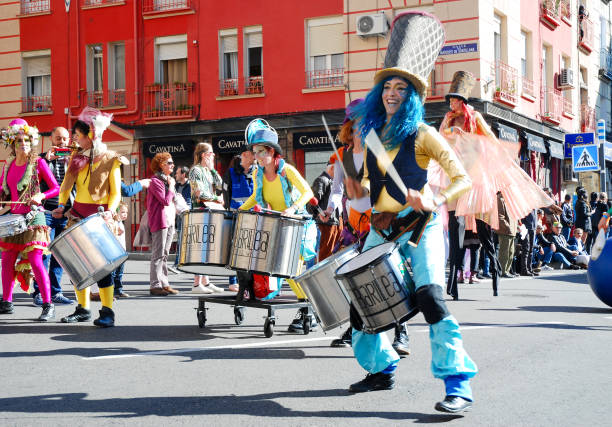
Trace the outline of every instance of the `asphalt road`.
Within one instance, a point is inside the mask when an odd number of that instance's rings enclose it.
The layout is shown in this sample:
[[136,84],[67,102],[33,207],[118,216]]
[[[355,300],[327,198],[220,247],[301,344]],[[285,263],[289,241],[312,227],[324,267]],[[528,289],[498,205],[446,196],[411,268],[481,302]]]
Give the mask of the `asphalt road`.
[[[270,339],[263,337],[264,310],[247,309],[244,324],[236,326],[231,306],[211,304],[205,329],[198,328],[195,310],[197,298],[189,294],[191,276],[182,273],[171,277],[181,294],[170,297],[148,296],[148,262],[128,261],[125,278],[126,289],[133,297],[115,302],[116,328],[98,329],[90,323],[71,325],[56,323],[41,324],[31,321],[41,312],[24,293],[16,293],[16,313],[0,316],[0,359],[3,365],[0,380],[0,426],[9,425],[146,425],[281,426],[397,425],[411,423],[490,426],[543,426],[610,425],[612,309],[599,301],[589,289],[584,272],[559,271],[546,273],[540,278],[503,280],[499,297],[493,297],[489,282],[461,286],[461,301],[448,301],[448,307],[462,325],[465,347],[481,370],[472,383],[475,399],[473,410],[463,416],[440,414],[432,408],[444,395],[443,383],[431,377],[428,327],[420,314],[410,322],[412,354],[400,362],[395,390],[352,395],[346,388],[366,375],[352,356],[352,349],[331,349],[328,343],[342,332],[339,328],[326,335],[321,330],[298,336],[285,331],[296,310],[280,310],[275,335]],[[71,313],[73,307],[57,306],[58,317]],[[91,305],[97,311],[100,302]]]

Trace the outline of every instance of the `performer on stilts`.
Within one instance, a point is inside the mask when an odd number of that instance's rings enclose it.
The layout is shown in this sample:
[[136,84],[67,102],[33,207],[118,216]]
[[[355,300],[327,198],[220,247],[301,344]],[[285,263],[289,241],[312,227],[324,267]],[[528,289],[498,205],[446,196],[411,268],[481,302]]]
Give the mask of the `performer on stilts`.
[[[283,215],[306,214],[304,207],[314,195],[308,184],[300,174],[297,169],[285,162],[282,156],[282,150],[278,142],[277,132],[263,119],[255,119],[249,123],[244,134],[248,147],[254,154],[258,166],[253,173],[253,193],[238,210],[248,210],[257,206],[261,208],[277,211]],[[289,328],[289,332],[298,332],[303,331],[303,316],[310,315],[301,308]],[[237,271],[238,279],[241,286],[253,282],[253,274],[249,272],[243,272]],[[305,299],[307,295],[292,281],[288,282],[299,299]],[[314,234],[308,232],[307,227],[317,227],[312,219],[305,225],[305,232],[306,236]],[[311,329],[317,325],[313,315],[311,321]],[[305,243],[314,249],[314,242]]]
[[[427,80],[439,51],[444,42],[444,30],[439,20],[430,14],[417,12],[406,12],[395,18],[383,69],[377,72],[374,79],[375,85],[356,112],[359,119],[358,130],[363,139],[372,128],[378,134],[388,155],[409,192],[406,196],[389,177],[379,161],[367,147],[363,181],[346,179],[347,190],[357,198],[369,194],[372,205],[372,228],[365,242],[364,251],[387,241],[383,236],[396,232],[403,223],[403,218],[415,211],[434,211],[438,206],[457,197],[470,188],[470,181],[463,167],[446,141],[438,132],[423,122],[424,113],[423,100],[426,95]],[[418,308],[430,325],[430,338],[432,354],[431,368],[434,376],[444,381],[446,390],[444,399],[436,404],[435,409],[445,412],[460,412],[471,407],[473,398],[469,380],[477,373],[477,367],[464,349],[458,323],[450,313],[444,301],[442,288],[444,281],[444,250],[442,222],[438,214],[433,212],[416,247],[407,244],[413,231],[404,230],[395,241],[400,244],[400,253],[404,262],[410,261],[416,290],[415,300]],[[394,388],[394,372],[400,357],[388,341],[386,334],[367,334],[360,330],[359,320],[352,316],[352,343],[355,357],[368,374],[364,379],[350,386],[351,393]],[[437,161],[451,179],[451,184],[435,197],[427,184],[427,169],[431,159]]]
[[[549,205],[553,202],[516,163],[518,145],[499,141],[491,130],[480,113],[468,104],[468,98],[476,82],[473,74],[465,71],[457,71],[454,75],[446,99],[449,103],[451,110],[445,116],[440,126],[440,133],[445,136],[466,169],[472,181],[472,189],[460,197],[457,201],[448,204],[449,263],[450,269],[447,285],[447,292],[454,300],[458,299],[457,271],[462,265],[460,243],[463,239],[462,233],[467,229],[476,233],[481,243],[484,254],[490,260],[492,280],[493,295],[497,296],[501,269],[493,242],[492,230],[498,230],[497,192],[501,191],[508,208],[509,216],[518,221],[534,208]],[[434,187],[443,187],[448,179],[441,179],[442,172],[438,165],[431,166],[430,181]]]
[[[53,216],[57,218],[65,214],[64,208],[74,184],[76,187],[76,196],[71,209],[67,212],[68,220],[67,228],[83,219],[98,212],[99,207],[103,207],[105,219],[110,225],[113,221],[113,214],[118,208],[121,198],[121,177],[120,164],[128,164],[127,159],[108,149],[101,139],[104,131],[111,123],[112,115],[103,113],[92,107],[85,107],[73,128],[80,149],[71,157],[68,168],[60,190],[58,208],[53,211]],[[112,309],[114,289],[111,274],[97,281],[102,307],[94,324],[100,327],[114,327],[115,314]],[[85,322],[91,320],[90,299],[90,287],[80,290],[75,288],[78,304],[74,313],[61,319],[65,323]]]
[[[2,197],[10,201],[10,213],[24,215],[27,223],[27,230],[16,235],[0,238],[0,243],[2,274],[2,298],[0,302],[0,314],[14,314],[13,293],[15,281],[19,282],[24,290],[30,292],[33,277],[38,284],[43,303],[41,315],[35,320],[47,321],[55,317],[54,305],[51,300],[50,279],[43,262],[43,254],[49,253],[47,248],[50,242],[50,232],[43,212],[30,208],[40,206],[44,199],[53,198],[59,193],[59,187],[45,160],[37,155],[32,149],[38,145],[39,136],[37,128],[29,125],[22,119],[16,119],[10,122],[9,127],[1,130],[1,141],[10,148],[11,153],[6,162],[2,176]],[[41,178],[47,185],[48,190],[42,194],[40,189]]]
[[[351,102],[346,108],[346,113],[344,121],[338,135],[339,140],[345,145],[338,150],[340,159],[336,159],[334,166],[334,177],[326,215],[331,215],[335,208],[341,210],[345,216],[344,226],[339,241],[334,249],[334,253],[345,247],[358,244],[360,251],[370,230],[371,208],[370,199],[367,195],[356,200],[353,194],[346,194],[344,183],[345,178],[344,171],[354,180],[360,181],[363,177],[364,161],[364,150],[359,132],[356,132],[359,118],[355,117],[354,110],[364,102],[362,97]],[[395,325],[395,336],[392,346],[400,356],[410,355],[409,336],[406,323]],[[335,347],[346,347],[351,345],[351,335],[352,329],[350,324],[341,337],[331,341],[330,346]],[[347,201],[343,208],[343,200]]]

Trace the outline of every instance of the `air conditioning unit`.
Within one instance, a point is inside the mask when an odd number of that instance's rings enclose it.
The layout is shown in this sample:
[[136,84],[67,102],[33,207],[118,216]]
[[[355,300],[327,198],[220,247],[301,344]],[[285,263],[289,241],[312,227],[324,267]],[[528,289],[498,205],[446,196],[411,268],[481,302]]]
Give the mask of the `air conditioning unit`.
[[386,17],[384,13],[380,13],[376,14],[371,14],[358,16],[356,19],[356,31],[357,35],[364,37],[371,36],[383,36],[387,33],[389,29],[389,25]]
[[559,74],[558,75],[558,88],[561,89],[569,89],[574,88],[574,79],[573,70],[571,69],[561,69]]
[[570,182],[577,182],[578,180],[575,173],[573,171],[572,162],[570,161],[565,161],[563,165],[563,181]]

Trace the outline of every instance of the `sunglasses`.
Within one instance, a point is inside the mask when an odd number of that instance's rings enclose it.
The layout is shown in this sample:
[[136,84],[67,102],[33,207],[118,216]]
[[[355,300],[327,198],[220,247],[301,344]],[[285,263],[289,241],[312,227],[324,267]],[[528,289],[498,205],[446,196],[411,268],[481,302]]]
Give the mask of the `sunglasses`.
[[266,156],[268,152],[266,149],[262,149],[256,150],[254,148],[253,152],[255,156],[262,157]]
[[172,161],[167,161],[166,164],[169,165],[174,165],[174,162]]

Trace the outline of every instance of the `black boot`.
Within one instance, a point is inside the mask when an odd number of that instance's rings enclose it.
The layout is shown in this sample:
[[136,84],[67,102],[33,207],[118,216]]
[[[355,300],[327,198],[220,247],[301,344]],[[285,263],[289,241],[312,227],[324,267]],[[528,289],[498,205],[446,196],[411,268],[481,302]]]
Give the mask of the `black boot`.
[[464,411],[472,407],[472,402],[457,396],[446,396],[443,401],[439,402],[435,405],[435,409],[441,412],[456,413]]
[[55,308],[53,304],[51,303],[43,303],[42,308],[42,312],[40,316],[39,316],[37,320],[40,321],[47,321],[55,318]]
[[14,312],[14,307],[12,302],[8,301],[1,300],[0,303],[0,314],[13,314]]
[[352,384],[349,388],[349,392],[357,393],[364,392],[380,390],[390,390],[394,388],[395,382],[394,373],[386,374],[380,372],[375,374],[367,374],[364,379],[356,383]]
[[103,305],[102,308],[99,312],[99,318],[94,320],[94,325],[105,328],[114,326],[114,318],[115,318],[113,310]]
[[409,337],[406,324],[395,325],[395,338],[392,346],[399,355],[410,355],[409,341]]
[[331,347],[348,347],[352,345],[352,328],[350,325],[349,328],[345,331],[341,337],[333,340],[330,344]]
[[308,316],[310,320],[310,331],[313,331],[318,325],[315,316],[309,313],[309,308],[300,308],[296,316],[291,323],[288,328],[288,332],[299,333],[304,333],[304,324]]
[[68,323],[85,322],[91,320],[91,311],[84,308],[79,304],[76,308],[74,313],[61,319],[61,323]]

